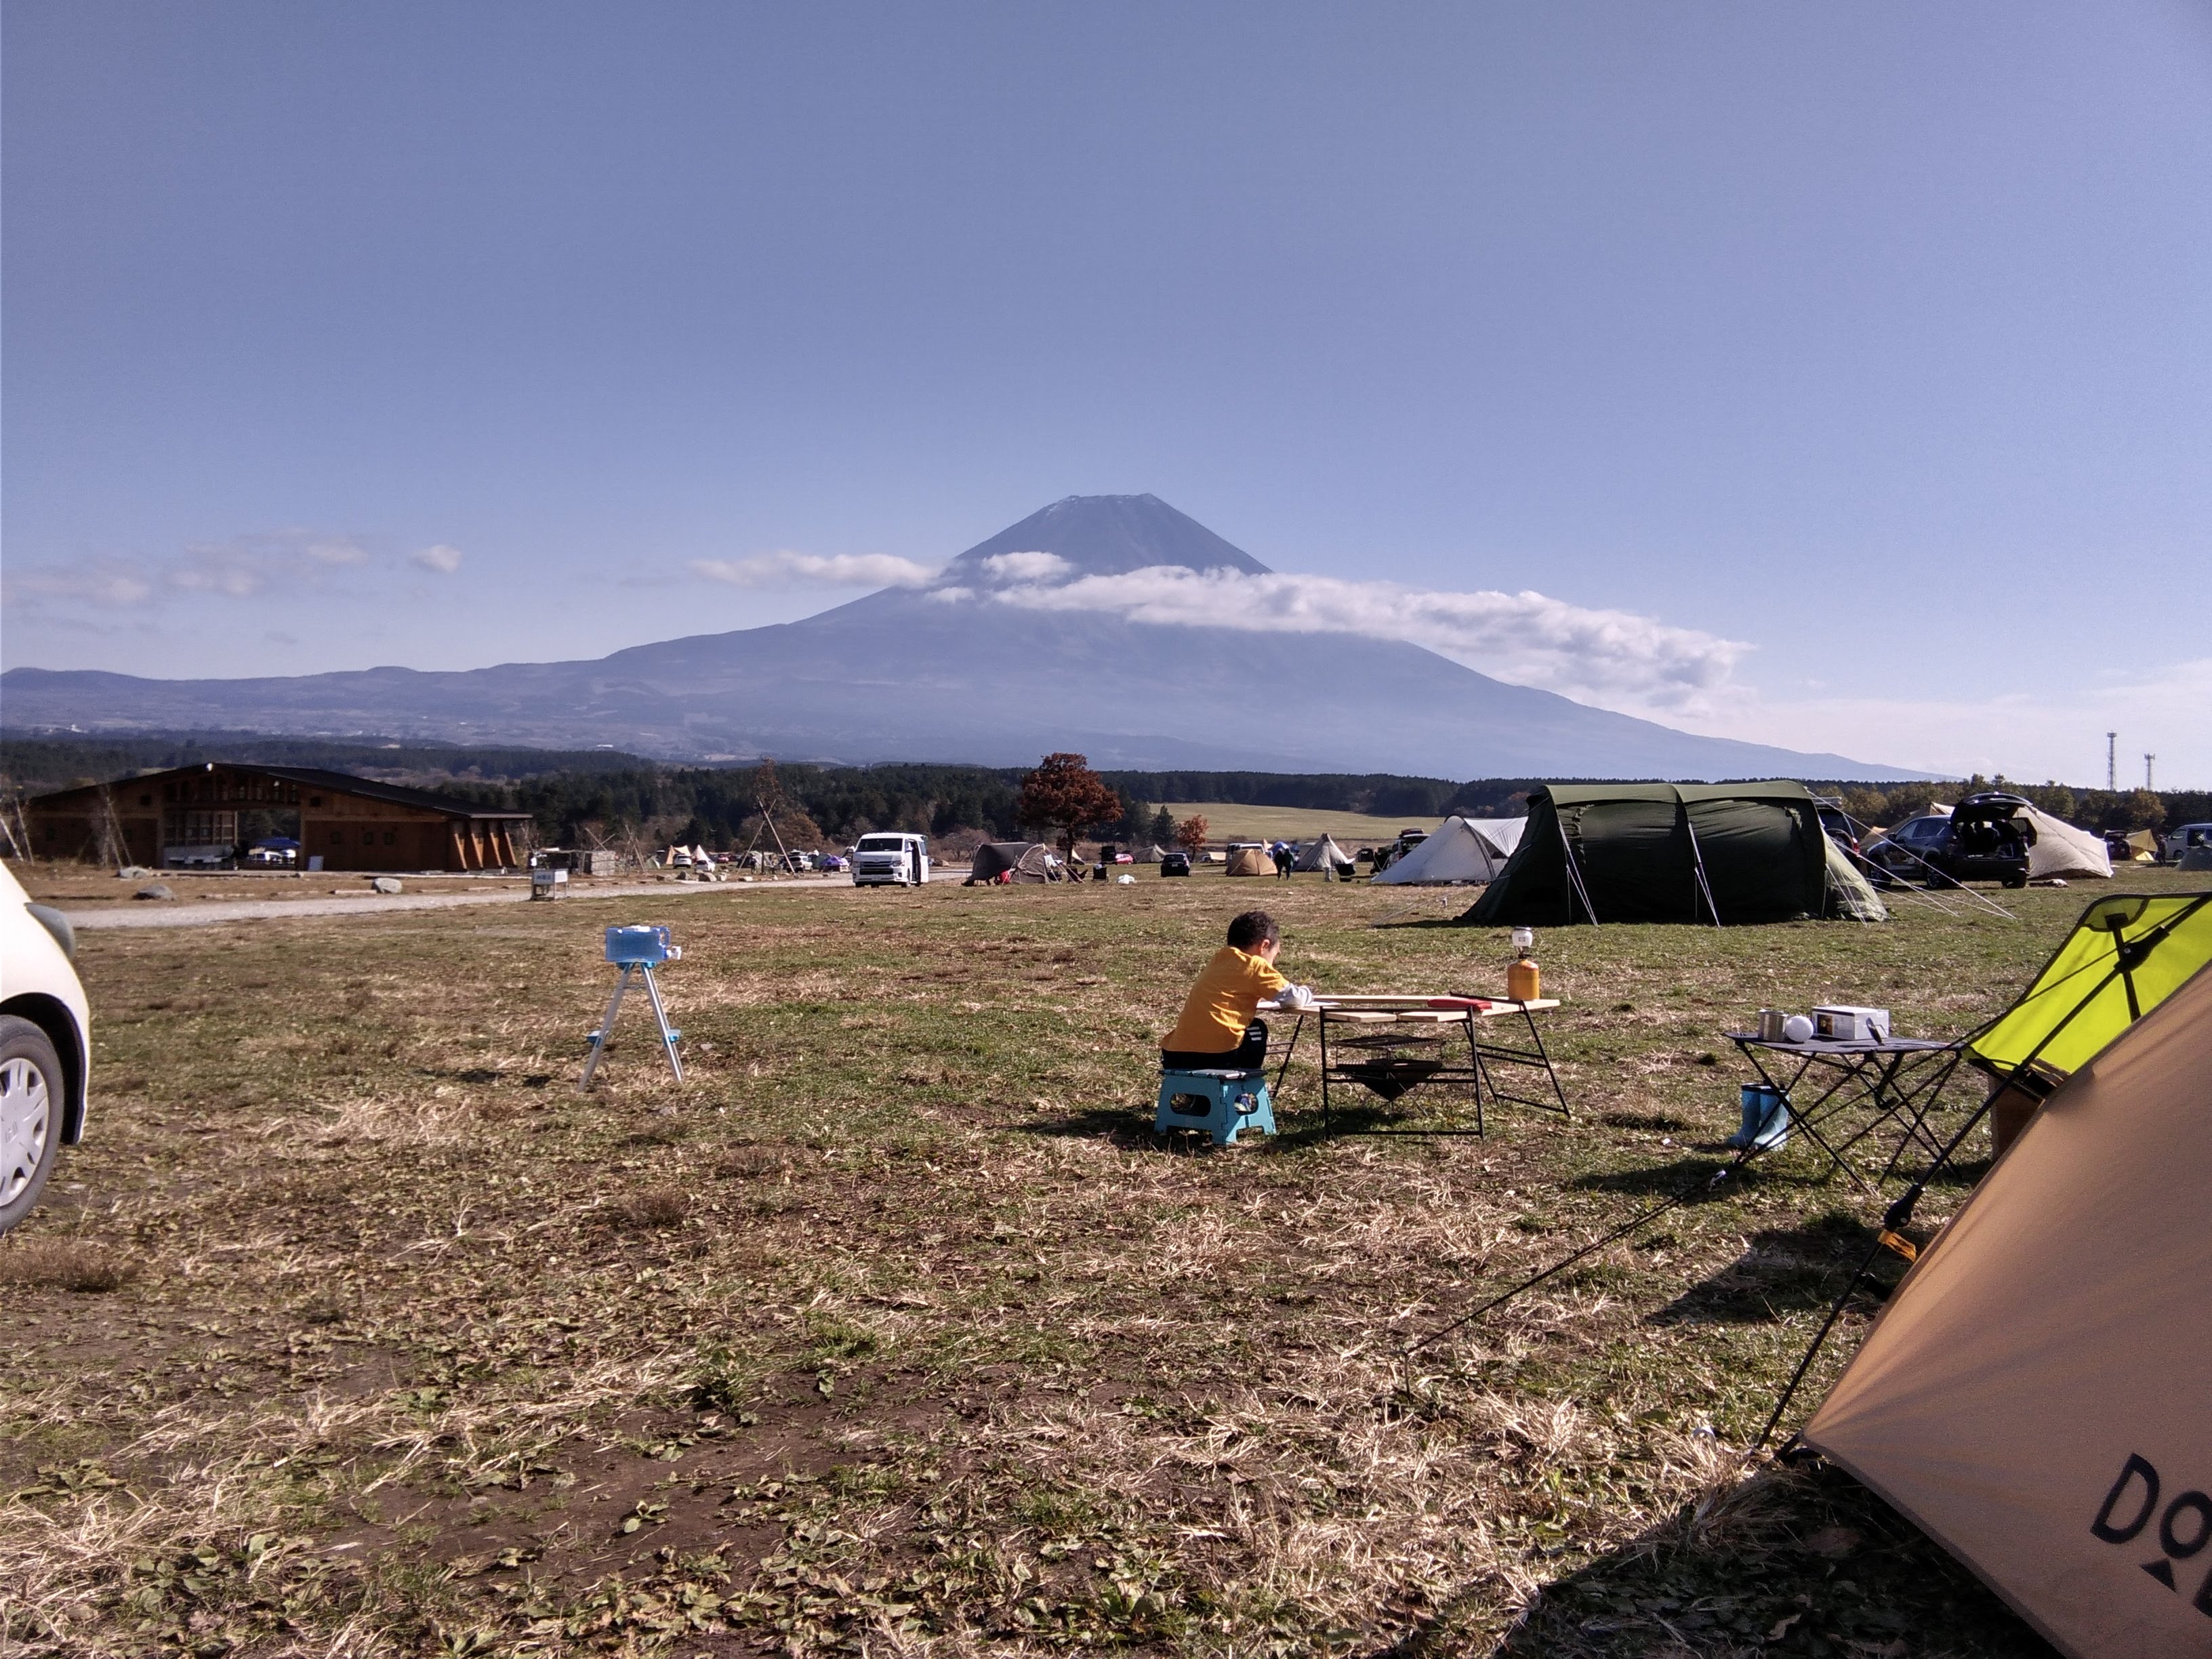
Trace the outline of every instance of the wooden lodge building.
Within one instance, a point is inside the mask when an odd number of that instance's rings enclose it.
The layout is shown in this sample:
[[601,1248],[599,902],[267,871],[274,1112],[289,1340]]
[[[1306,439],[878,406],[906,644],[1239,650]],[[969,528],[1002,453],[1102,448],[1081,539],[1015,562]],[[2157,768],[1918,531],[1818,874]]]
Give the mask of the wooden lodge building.
[[154,868],[222,864],[264,837],[283,836],[300,842],[296,868],[354,872],[465,872],[521,866],[515,841],[531,815],[319,769],[213,762],[52,793],[27,800],[23,809],[34,855],[48,858],[124,859]]

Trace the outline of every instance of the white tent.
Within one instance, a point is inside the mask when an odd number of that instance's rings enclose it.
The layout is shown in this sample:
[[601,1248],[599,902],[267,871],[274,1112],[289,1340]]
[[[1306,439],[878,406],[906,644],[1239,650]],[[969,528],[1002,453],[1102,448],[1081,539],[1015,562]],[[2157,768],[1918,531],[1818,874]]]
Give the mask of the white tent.
[[2057,877],[2112,878],[2112,860],[2102,837],[2073,826],[2031,805],[2014,814],[2033,824],[2037,840],[2030,848],[2030,878],[2037,880]]
[[1445,884],[1455,883],[1486,883],[1493,879],[1518,845],[1528,819],[1477,820],[1455,816],[1402,858],[1370,878],[1376,883],[1389,884]]
[[1353,863],[1352,855],[1346,852],[1326,833],[1304,843],[1296,857],[1292,868],[1297,872],[1333,872]]

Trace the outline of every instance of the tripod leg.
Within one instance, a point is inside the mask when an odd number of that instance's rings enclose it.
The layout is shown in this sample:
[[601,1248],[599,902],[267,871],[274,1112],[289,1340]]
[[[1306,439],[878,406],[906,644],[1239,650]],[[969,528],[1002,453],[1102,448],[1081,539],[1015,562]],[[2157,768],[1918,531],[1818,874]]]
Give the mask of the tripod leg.
[[593,1034],[586,1066],[578,1087],[578,1092],[588,1092],[593,1075],[614,1028],[618,1012],[633,968],[625,963],[599,1030]]
[[683,1072],[677,1048],[677,1033],[670,1028],[652,968],[648,965],[642,969],[644,981],[659,1026],[660,1034],[675,1079],[680,1084],[683,1080]]

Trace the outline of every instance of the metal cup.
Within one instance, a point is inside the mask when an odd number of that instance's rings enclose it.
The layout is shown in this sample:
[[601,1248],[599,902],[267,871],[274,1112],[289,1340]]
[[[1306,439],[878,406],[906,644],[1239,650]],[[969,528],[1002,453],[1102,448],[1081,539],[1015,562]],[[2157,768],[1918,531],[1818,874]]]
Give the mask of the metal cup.
[[1786,1015],[1783,1010],[1762,1009],[1758,1014],[1758,1037],[1764,1042],[1775,1042],[1784,1041]]

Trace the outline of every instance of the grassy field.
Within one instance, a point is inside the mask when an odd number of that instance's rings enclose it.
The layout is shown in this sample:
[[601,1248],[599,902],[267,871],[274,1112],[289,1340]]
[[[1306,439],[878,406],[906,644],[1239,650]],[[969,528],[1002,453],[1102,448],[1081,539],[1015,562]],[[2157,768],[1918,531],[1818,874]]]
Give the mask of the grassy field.
[[[1720,1034],[1759,1008],[1839,999],[1889,1004],[1903,1033],[1956,1032],[2006,1003],[2082,905],[2083,890],[2003,895],[2018,919],[1908,905],[1894,924],[1559,930],[1539,939],[1572,1123],[1500,1112],[1488,1139],[1322,1137],[1310,1071],[1292,1066],[1277,1140],[1226,1151],[1154,1143],[1152,1048],[1231,911],[1259,898],[1283,917],[1292,975],[1334,989],[1496,987],[1509,952],[1503,934],[1437,926],[1466,896],[1146,878],[1133,888],[766,891],[692,896],[672,917],[687,954],[665,975],[689,1074],[671,1081],[631,1009],[593,1097],[574,1092],[583,1042],[611,986],[598,929],[651,915],[648,900],[87,935],[81,956],[98,1014],[97,1115],[32,1221],[0,1243],[0,1296],[11,1332],[0,1407],[1,1649],[32,1654],[1042,1654],[1091,1646],[1174,1654],[2010,1655],[2045,1650],[1988,1592],[1844,1479],[1741,1459],[1875,1207],[1795,1144],[1738,1186],[1410,1357],[1413,1338],[1717,1163],[1742,1072]],[[1921,1236],[1964,1195],[1954,1180],[1923,1204]]]
[[1226,839],[1303,841],[1327,832],[1350,851],[1392,842],[1402,829],[1417,828],[1432,832],[1439,820],[1419,817],[1386,818],[1356,813],[1234,804],[1233,803],[1169,803],[1166,809],[1180,822],[1195,814],[1206,817],[1211,838],[1217,842]]

